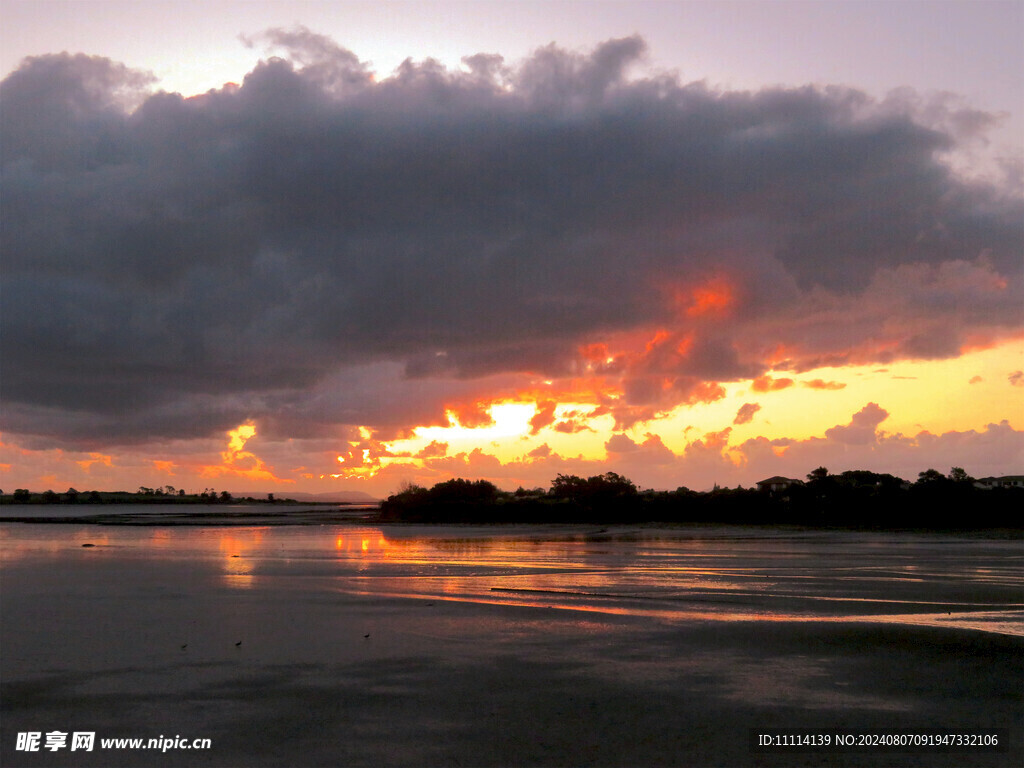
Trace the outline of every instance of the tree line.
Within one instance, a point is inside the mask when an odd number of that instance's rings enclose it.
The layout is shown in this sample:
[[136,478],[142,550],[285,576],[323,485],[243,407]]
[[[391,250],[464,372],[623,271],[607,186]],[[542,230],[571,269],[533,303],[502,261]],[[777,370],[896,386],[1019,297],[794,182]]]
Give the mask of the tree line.
[[718,488],[701,493],[681,486],[673,491],[640,490],[631,480],[613,472],[587,477],[559,474],[548,487],[504,492],[488,481],[459,479],[444,481],[429,488],[408,484],[380,504],[381,521],[483,523],[540,522],[634,523],[643,522],[756,524],[783,524],[832,527],[934,529],[1021,528],[1024,488],[979,488],[962,468],[953,467],[947,475],[930,468],[920,473],[912,484],[890,474],[856,470],[833,474],[821,466],[807,475],[805,481],[795,481],[783,488]]
[[198,493],[188,493],[184,490],[168,485],[155,488],[140,486],[136,492],[115,491],[111,492],[92,491],[82,492],[72,487],[63,493],[58,493],[50,489],[37,494],[23,488],[16,489],[9,496],[0,491],[0,503],[12,504],[214,504],[287,502],[292,500],[276,500],[273,493],[268,493],[266,498],[255,498],[251,496],[237,497],[225,490],[219,492],[212,488],[206,488]]

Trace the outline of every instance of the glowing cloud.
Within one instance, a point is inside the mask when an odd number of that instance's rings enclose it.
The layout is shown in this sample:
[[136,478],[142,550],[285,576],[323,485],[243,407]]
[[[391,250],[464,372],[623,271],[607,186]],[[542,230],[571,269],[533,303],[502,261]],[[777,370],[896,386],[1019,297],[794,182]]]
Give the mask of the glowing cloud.
[[215,478],[227,476],[245,478],[250,480],[277,483],[295,483],[294,479],[283,479],[276,476],[271,468],[252,452],[244,450],[247,443],[256,436],[256,428],[252,423],[245,423],[227,432],[228,445],[221,455],[223,464],[202,466],[197,474],[204,478]]
[[692,299],[686,308],[685,312],[688,317],[697,317],[712,314],[722,315],[732,306],[734,299],[733,287],[723,278],[716,278],[705,284],[692,290]]
[[762,408],[758,403],[744,403],[739,409],[733,421],[733,425],[738,425],[750,423],[753,419],[754,415]]
[[795,382],[790,378],[782,378],[774,379],[770,376],[764,375],[756,378],[752,381],[751,390],[755,392],[768,392],[782,390],[794,386]]

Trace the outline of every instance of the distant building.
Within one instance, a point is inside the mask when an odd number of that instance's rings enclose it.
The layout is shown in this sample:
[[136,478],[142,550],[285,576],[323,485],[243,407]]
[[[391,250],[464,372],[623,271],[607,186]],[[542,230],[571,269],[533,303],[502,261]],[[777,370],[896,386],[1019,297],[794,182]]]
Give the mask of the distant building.
[[974,484],[978,488],[986,490],[1003,487],[1011,487],[1024,488],[1024,475],[1010,475],[998,477],[988,477],[977,480]]
[[796,479],[779,476],[772,477],[755,483],[759,491],[778,492],[783,491],[794,485],[804,485],[803,481]]

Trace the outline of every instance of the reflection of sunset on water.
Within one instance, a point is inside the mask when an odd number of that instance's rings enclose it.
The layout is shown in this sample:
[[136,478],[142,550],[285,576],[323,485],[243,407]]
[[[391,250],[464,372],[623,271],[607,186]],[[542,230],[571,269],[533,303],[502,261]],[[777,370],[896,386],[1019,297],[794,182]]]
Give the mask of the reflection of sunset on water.
[[[541,540],[527,537],[479,535],[445,537],[409,535],[399,528],[394,536],[376,528],[335,535],[334,545],[339,556],[352,561],[361,577],[357,582],[342,581],[336,588],[353,594],[440,600],[654,618],[664,621],[769,621],[773,622],[856,621],[973,627],[1003,634],[1024,634],[1023,602],[979,601],[971,585],[1018,591],[1023,579],[1009,568],[953,568],[911,564],[889,552],[869,552],[863,560],[849,561],[844,554],[825,563],[819,561],[824,541],[779,538],[723,540],[715,538],[648,538],[636,530],[604,541],[598,536],[573,533]],[[966,594],[946,583],[949,594],[942,600],[921,597],[952,576],[963,583]]]
[[362,556],[383,556],[389,545],[387,540],[382,534],[375,535],[359,532],[352,534],[342,534],[337,536],[335,540],[335,549],[340,557],[354,554]]
[[57,558],[87,553],[92,558],[103,556],[104,548],[112,543],[109,535],[94,528],[74,529],[64,535],[53,537],[41,536],[28,539],[12,534],[12,529],[0,525],[0,568],[13,565],[23,560],[30,561],[39,557]]
[[[335,593],[404,600],[437,601],[649,618],[671,623],[692,621],[857,622],[955,627],[1024,636],[1023,582],[1013,541],[958,538],[953,548],[950,537],[908,534],[880,537],[849,532],[772,532],[743,528],[598,528],[559,526],[380,526],[281,527],[275,528],[32,526],[16,529],[1,527],[4,567],[56,559],[190,562],[194,574],[206,567],[211,578],[230,589],[251,589],[261,580],[292,574],[302,577],[285,581],[288,589],[325,588]],[[48,535],[53,530],[67,531],[61,538]],[[38,536],[22,535],[39,528]]]
[[255,560],[252,553],[260,548],[263,536],[263,529],[255,529],[236,532],[232,529],[218,536],[218,548],[223,557],[223,580],[225,585],[234,588],[251,588],[254,582]]

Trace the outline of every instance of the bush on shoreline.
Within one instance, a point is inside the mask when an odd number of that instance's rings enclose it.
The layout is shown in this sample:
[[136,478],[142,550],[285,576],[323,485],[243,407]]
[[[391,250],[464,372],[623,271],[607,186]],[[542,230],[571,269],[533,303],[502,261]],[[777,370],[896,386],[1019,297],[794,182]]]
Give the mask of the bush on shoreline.
[[380,521],[467,523],[638,523],[643,522],[765,524],[787,524],[831,527],[940,529],[1021,528],[1024,505],[1024,487],[979,488],[962,470],[943,475],[934,470],[923,471],[912,485],[894,476],[858,470],[832,475],[822,466],[808,475],[806,482],[795,481],[783,488],[736,489],[716,488],[707,492],[696,492],[683,487],[670,491],[639,491],[630,480],[614,473],[585,478],[559,474],[548,490],[505,492],[485,480],[450,480],[428,488],[410,485],[381,502]]

